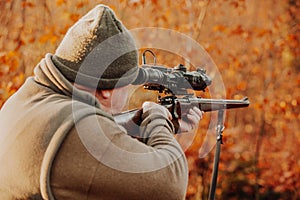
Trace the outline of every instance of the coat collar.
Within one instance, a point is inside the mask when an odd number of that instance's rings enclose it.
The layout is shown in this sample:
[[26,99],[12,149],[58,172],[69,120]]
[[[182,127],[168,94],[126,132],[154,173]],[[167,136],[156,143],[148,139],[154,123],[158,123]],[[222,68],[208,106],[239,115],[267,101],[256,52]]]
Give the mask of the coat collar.
[[35,68],[34,71],[34,80],[38,83],[43,85],[51,89],[57,93],[67,96],[75,100],[77,100],[88,104],[96,107],[100,108],[100,104],[98,100],[91,94],[85,91],[81,90],[77,88],[61,74],[52,61],[52,54],[48,53],[40,62]]

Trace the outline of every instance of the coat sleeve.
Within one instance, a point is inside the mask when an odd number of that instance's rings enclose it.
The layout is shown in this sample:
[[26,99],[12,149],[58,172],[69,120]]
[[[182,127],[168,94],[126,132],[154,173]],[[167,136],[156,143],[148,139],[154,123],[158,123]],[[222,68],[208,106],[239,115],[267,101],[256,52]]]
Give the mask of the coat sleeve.
[[142,142],[127,135],[124,129],[112,121],[104,117],[98,116],[90,116],[82,120],[78,123],[66,138],[54,162],[51,174],[51,185],[53,192],[57,199],[158,199],[185,199],[188,177],[188,172],[186,160],[184,153],[172,134],[173,130],[173,124],[157,111],[152,111],[144,114],[141,128]]

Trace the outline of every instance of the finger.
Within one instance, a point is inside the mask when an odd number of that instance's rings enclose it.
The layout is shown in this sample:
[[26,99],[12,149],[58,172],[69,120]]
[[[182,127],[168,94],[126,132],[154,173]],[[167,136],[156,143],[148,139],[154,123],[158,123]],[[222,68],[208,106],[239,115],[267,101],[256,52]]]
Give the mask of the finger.
[[198,107],[193,107],[193,111],[200,117],[201,120],[204,114],[203,110],[202,112]]
[[200,116],[201,119],[204,112],[199,109],[199,108],[195,106],[195,108],[194,106],[192,110],[196,112],[196,114]]
[[[201,118],[201,111],[199,112],[194,110],[195,109],[190,109],[189,112],[189,114],[196,118],[198,122]],[[200,116],[199,114],[200,113]]]
[[198,124],[199,120],[193,115],[188,114],[187,117],[189,121],[188,124],[186,121],[186,125],[190,127],[189,129],[191,130],[196,128]]
[[187,114],[187,117],[191,123],[189,124],[195,125],[199,123],[200,119],[200,117],[196,115]]

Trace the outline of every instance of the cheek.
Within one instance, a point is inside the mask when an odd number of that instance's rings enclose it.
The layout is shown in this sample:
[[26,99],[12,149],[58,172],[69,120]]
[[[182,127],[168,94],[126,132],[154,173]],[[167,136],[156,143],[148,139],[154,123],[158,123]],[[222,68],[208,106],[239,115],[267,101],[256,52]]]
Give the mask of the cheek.
[[126,103],[128,95],[128,93],[124,91],[125,92],[120,92],[116,95],[115,99],[119,104],[123,104]]
[[112,105],[114,108],[119,110],[123,108],[127,102],[128,95],[128,91],[124,89],[125,90],[118,90],[118,91],[113,93],[112,100]]

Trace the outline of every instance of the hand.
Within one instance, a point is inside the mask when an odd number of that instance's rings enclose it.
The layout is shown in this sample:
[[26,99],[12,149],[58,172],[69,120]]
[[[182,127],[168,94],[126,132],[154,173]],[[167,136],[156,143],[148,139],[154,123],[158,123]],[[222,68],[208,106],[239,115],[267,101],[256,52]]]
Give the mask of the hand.
[[200,108],[194,107],[191,109],[190,109],[186,116],[187,119],[179,119],[179,123],[180,127],[179,132],[187,132],[196,128],[197,128],[198,125],[200,120],[202,119],[204,112],[199,109]]
[[148,111],[153,109],[157,110],[164,115],[167,119],[172,120],[172,115],[169,111],[168,109],[163,106],[160,105],[153,102],[144,102],[142,106],[143,110],[143,114],[144,113]]

